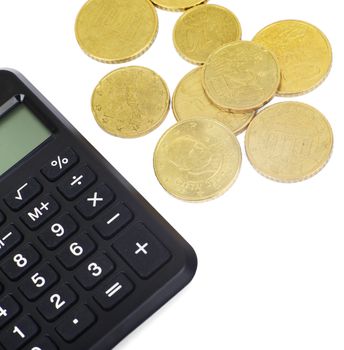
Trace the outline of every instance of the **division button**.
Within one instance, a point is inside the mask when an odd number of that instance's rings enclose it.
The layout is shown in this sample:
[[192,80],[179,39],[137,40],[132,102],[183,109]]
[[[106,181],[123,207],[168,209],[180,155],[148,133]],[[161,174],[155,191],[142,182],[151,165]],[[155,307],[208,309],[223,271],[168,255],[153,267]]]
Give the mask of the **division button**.
[[22,208],[28,203],[42,191],[42,187],[38,181],[33,178],[29,178],[26,182],[22,183],[13,191],[7,195],[4,199],[6,203],[11,209],[16,211]]
[[142,278],[147,278],[149,277],[160,268],[170,259],[171,254],[143,224],[137,224],[122,232],[115,241],[113,247]]
[[73,342],[79,337],[96,322],[96,318],[92,311],[86,306],[82,306],[71,312],[56,328],[57,333],[67,342]]
[[82,168],[73,172],[67,179],[67,180],[62,183],[58,188],[61,193],[69,200],[73,200],[80,195],[96,181],[96,176],[92,170],[86,166]]
[[127,276],[122,273],[103,283],[100,288],[96,291],[95,299],[103,309],[108,310],[112,309],[133,291],[134,287],[133,283],[129,279]]

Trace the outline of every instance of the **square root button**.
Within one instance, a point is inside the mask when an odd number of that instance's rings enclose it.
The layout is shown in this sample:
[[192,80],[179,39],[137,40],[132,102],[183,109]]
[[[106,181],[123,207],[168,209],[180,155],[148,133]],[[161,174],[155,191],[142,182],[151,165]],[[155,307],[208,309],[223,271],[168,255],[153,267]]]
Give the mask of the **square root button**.
[[140,277],[144,279],[148,278],[158,270],[170,259],[171,255],[169,251],[165,247],[143,224],[139,223],[131,227],[120,234],[113,245],[114,248],[131,267],[137,272]]

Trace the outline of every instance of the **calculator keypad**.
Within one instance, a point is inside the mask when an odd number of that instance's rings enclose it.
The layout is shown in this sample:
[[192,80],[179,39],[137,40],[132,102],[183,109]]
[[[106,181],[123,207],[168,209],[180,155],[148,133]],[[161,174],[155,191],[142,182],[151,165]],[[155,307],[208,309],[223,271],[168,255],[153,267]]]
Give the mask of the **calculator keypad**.
[[[171,258],[170,253],[143,224],[131,224],[135,217],[129,206],[119,200],[114,188],[105,183],[97,182],[97,175],[88,165],[73,168],[79,161],[79,157],[71,148],[67,148],[46,163],[41,172],[46,179],[41,176],[32,177],[20,184],[4,198],[8,210],[15,212],[21,221],[18,225],[11,224],[0,229],[0,270],[10,281],[17,281],[19,296],[10,294],[4,285],[0,281],[0,349],[11,350],[23,349],[34,350],[62,350],[56,338],[67,343],[73,343],[98,321],[96,315],[100,312],[109,312],[136,290],[135,278],[148,279]],[[19,300],[26,300],[31,303],[38,313],[28,315]],[[97,241],[108,240],[107,251],[97,251]],[[43,322],[53,323],[54,334],[47,334],[44,330]],[[43,187],[47,180],[57,189],[47,193]],[[0,210],[0,225],[6,221],[6,215]],[[36,246],[30,239],[31,235],[38,238],[40,245]],[[78,295],[77,290],[84,290],[85,296]],[[19,244],[29,236],[29,243]],[[66,280],[61,268],[70,277]],[[44,333],[40,333],[40,324]],[[50,254],[45,256],[43,250]],[[28,228],[24,231],[23,224]],[[86,298],[88,293],[91,299]]]

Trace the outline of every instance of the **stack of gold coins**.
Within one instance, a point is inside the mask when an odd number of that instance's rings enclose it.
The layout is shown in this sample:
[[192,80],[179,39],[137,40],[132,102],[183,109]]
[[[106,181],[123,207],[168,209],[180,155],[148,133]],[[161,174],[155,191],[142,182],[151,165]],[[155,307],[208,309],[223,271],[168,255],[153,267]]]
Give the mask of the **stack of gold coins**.
[[[292,97],[310,92],[323,82],[329,73],[332,62],[332,51],[328,39],[318,28],[306,22],[294,20],[281,21],[267,26],[256,35],[252,41],[242,41],[242,30],[238,18],[227,8],[199,0],[96,0],[89,0],[80,11],[76,23],[76,34],[79,45],[91,57],[104,63],[119,63],[131,60],[142,54],[152,45],[158,30],[158,17],[155,7],[171,11],[185,11],[176,22],[173,34],[174,45],[181,57],[191,63],[199,66],[188,73],[179,83],[173,95],[172,107],[177,123],[165,132],[158,143],[154,155],[154,170],[161,185],[171,194],[180,199],[194,202],[212,199],[224,193],[235,181],[240,171],[242,156],[240,145],[236,136],[248,128],[245,139],[246,154],[253,167],[264,176],[279,182],[295,182],[307,179],[320,171],[330,158],[333,146],[333,136],[331,126],[324,116],[314,108],[303,103],[285,102],[261,109],[276,96]],[[106,131],[115,136],[130,138],[142,136],[157,128],[169,113],[170,95],[166,84],[160,76],[150,69],[136,66],[131,66],[112,71],[101,80],[94,91],[92,99],[92,110],[97,123]]]

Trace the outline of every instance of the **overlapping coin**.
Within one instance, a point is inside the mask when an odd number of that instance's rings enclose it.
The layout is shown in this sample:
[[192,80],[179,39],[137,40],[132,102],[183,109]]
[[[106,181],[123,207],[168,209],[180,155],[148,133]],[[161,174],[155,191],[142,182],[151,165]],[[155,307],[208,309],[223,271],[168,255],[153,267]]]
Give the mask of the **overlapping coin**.
[[161,77],[153,71],[144,67],[133,66],[118,69],[110,73],[103,78],[95,88],[92,98],[92,110],[95,118],[100,127],[112,135],[127,138],[132,138],[145,135],[158,127],[166,117],[169,110],[170,102],[170,98],[167,85]]
[[157,6],[159,8],[170,11],[184,11],[195,6],[202,4],[207,2],[209,0],[151,0],[153,4]]

